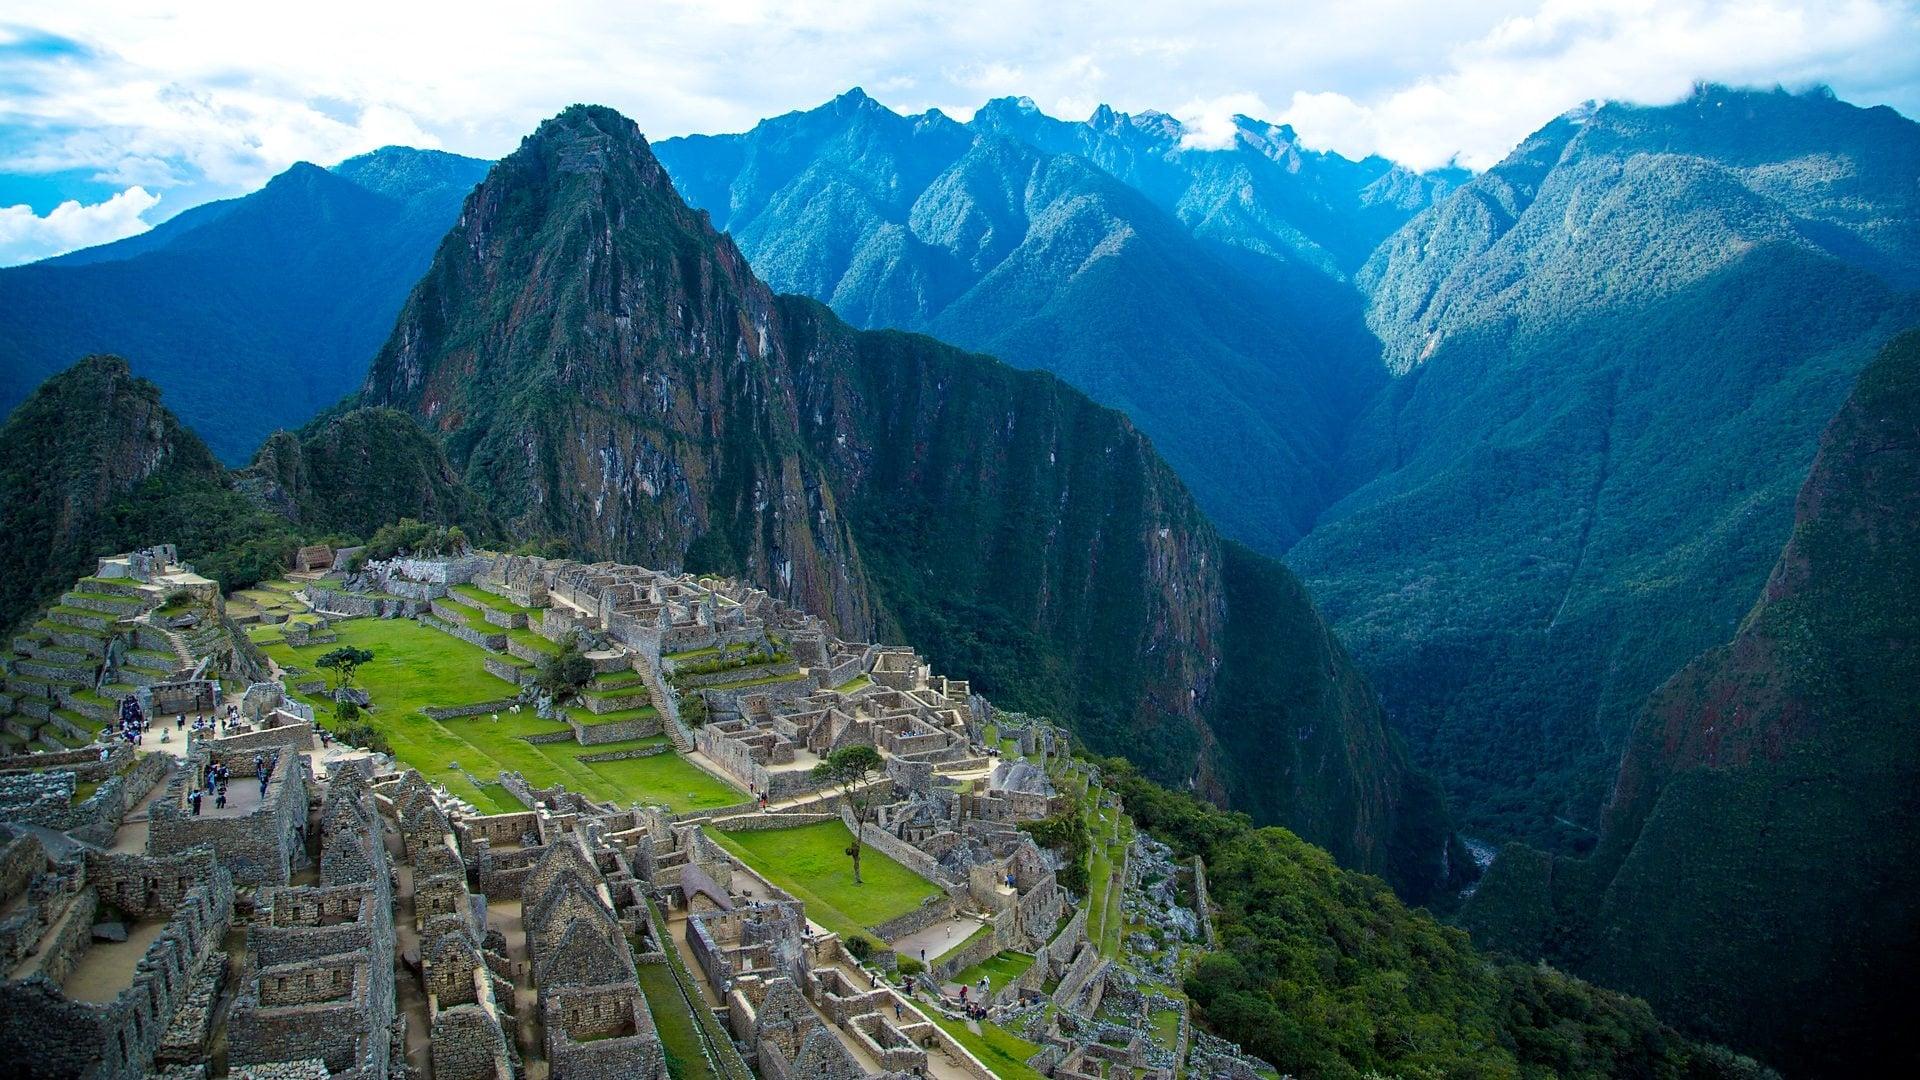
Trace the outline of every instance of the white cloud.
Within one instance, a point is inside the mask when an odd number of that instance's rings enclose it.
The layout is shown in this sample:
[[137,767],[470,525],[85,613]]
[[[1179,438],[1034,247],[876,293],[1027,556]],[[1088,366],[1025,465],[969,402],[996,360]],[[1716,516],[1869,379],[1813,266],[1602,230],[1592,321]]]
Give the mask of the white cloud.
[[1293,124],[1309,143],[1355,156],[1376,152],[1420,169],[1455,161],[1478,170],[1497,162],[1512,146],[1550,119],[1583,100],[1622,100],[1655,104],[1679,100],[1699,81],[1752,85],[1833,83],[1868,104],[1889,98],[1911,110],[1920,73],[1913,46],[1920,38],[1920,17],[1913,4],[1872,0],[1717,2],[1655,0],[1547,0],[1537,10],[1503,19],[1481,35],[1454,48],[1441,68],[1406,85],[1363,98],[1337,92],[1297,90],[1280,119]]
[[[1753,83],[1829,81],[1843,97],[1920,113],[1920,3],[1910,0],[1355,0],[1311,4],[1205,0],[1164,3],[911,0],[592,0],[543,6],[497,0],[341,0],[321,8],[209,0],[133,15],[117,0],[66,0],[56,5],[5,0],[0,29],[0,172],[43,173],[79,168],[113,185],[170,191],[169,207],[253,188],[297,159],[329,163],[388,142],[434,145],[481,156],[503,155],[542,119],[575,100],[605,103],[630,114],[650,136],[744,129],[762,117],[815,105],[860,84],[905,113],[937,106],[964,117],[986,96],[1026,95],[1056,114],[1078,118],[1102,101],[1122,110],[1171,109],[1190,119],[1194,145],[1220,145],[1235,111],[1292,121],[1307,141],[1354,154],[1377,151],[1416,165],[1491,162],[1543,120],[1588,98],[1671,99],[1698,78]],[[1260,102],[1285,106],[1276,118]]]
[[145,231],[151,226],[142,216],[158,204],[160,197],[134,185],[97,204],[84,205],[74,199],[59,204],[44,216],[37,215],[26,204],[0,208],[0,266],[14,265],[128,237]]
[[1237,129],[1236,116],[1261,117],[1271,115],[1264,102],[1255,94],[1243,92],[1225,95],[1204,101],[1194,100],[1172,111],[1185,130],[1181,140],[1182,147],[1193,149],[1227,149],[1233,145]]

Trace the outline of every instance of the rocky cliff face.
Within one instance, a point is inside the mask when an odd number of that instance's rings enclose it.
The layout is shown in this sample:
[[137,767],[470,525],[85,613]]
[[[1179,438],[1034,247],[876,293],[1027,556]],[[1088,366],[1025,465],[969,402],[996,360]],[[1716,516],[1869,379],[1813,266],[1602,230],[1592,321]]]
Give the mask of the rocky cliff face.
[[[1448,832],[1436,800],[1386,737],[1377,708],[1284,569],[1222,543],[1176,478],[1131,424],[1043,373],[1022,372],[911,334],[855,331],[815,302],[772,295],[704,214],[686,207],[631,122],[606,109],[575,107],[539,128],[472,196],[370,372],[362,399],[412,412],[441,435],[455,466],[517,536],[556,536],[584,555],[740,573],[831,619],[849,636],[903,634],[946,670],[972,678],[1004,705],[1048,710],[1071,722],[1096,749],[1132,755],[1160,778],[1186,782],[1298,828],[1354,865],[1388,874],[1416,897],[1443,882]],[[1249,566],[1266,591],[1240,584],[1232,568]]]
[[148,479],[167,472],[185,478],[217,478],[223,472],[204,444],[161,404],[159,388],[133,375],[121,357],[95,355],[46,381],[0,427],[0,589],[0,628],[8,627],[46,595],[91,569],[109,530],[105,519],[108,507]]
[[1902,1022],[1920,982],[1920,842],[1910,825],[1920,811],[1920,332],[1889,344],[1828,426],[1796,504],[1793,531],[1756,604],[1730,642],[1701,654],[1650,697],[1627,747],[1595,856],[1583,862],[1502,855],[1470,915],[1478,936],[1496,944],[1539,943],[1599,981],[1642,995],[1673,1021],[1757,1053],[1796,1075],[1875,1075],[1914,1062]]

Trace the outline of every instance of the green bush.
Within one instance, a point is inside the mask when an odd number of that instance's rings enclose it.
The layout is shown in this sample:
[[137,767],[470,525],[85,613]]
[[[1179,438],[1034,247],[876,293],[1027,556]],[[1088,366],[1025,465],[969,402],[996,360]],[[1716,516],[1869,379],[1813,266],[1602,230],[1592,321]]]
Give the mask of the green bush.
[[870,939],[858,934],[853,934],[845,938],[843,943],[849,953],[858,961],[865,962],[875,953],[875,945]]

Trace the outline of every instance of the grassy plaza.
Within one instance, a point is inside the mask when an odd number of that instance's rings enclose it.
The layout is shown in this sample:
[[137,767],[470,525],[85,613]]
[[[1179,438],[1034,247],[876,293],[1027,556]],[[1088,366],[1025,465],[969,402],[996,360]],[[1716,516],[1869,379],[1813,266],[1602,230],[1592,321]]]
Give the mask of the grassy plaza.
[[[502,770],[519,771],[534,786],[564,785],[591,798],[627,805],[636,802],[665,805],[676,811],[713,808],[743,802],[746,794],[670,751],[646,757],[612,761],[582,761],[583,756],[646,748],[664,743],[664,737],[585,746],[570,741],[532,744],[525,737],[568,731],[564,722],[542,719],[527,710],[517,715],[503,711],[436,722],[421,710],[430,707],[458,707],[511,699],[517,688],[485,670],[486,650],[411,620],[361,618],[333,623],[337,641],[298,647],[287,645],[273,626],[253,627],[253,639],[284,669],[317,675],[317,658],[338,647],[351,646],[370,650],[375,658],[359,670],[355,681],[373,700],[365,719],[386,737],[399,759],[488,813],[513,812],[524,808],[494,781]],[[332,705],[317,696],[296,694],[332,726]]]
[[786,829],[731,832],[712,830],[709,835],[776,885],[806,903],[809,919],[842,936],[860,933],[871,938],[869,928],[909,912],[940,892],[937,886],[872,847],[864,849],[861,862],[863,884],[853,883],[851,858],[845,853],[853,837],[839,820]]

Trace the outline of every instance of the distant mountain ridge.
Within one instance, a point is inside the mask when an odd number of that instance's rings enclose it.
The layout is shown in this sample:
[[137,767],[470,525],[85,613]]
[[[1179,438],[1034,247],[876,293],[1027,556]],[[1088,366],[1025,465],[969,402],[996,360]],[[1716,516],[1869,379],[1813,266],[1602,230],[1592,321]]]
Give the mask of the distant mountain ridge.
[[92,352],[126,356],[134,371],[164,386],[171,407],[228,463],[245,462],[271,430],[299,426],[357,386],[374,351],[485,163],[441,152],[388,147],[326,169],[298,163],[252,194],[188,209],[145,234],[26,266],[0,269],[0,410],[10,409],[44,379]]
[[1015,99],[992,100],[964,125],[936,111],[901,117],[856,89],[819,108],[769,119],[745,134],[663,140],[659,158],[692,203],[710,211],[773,288],[814,296],[857,325],[917,330],[1053,373],[1139,423],[1227,533],[1271,554],[1286,550],[1336,494],[1330,485],[1342,430],[1383,377],[1348,276],[1376,241],[1447,188],[1448,179],[1421,178],[1375,158],[1361,163],[1301,150],[1288,130],[1242,120],[1243,135],[1233,151],[1186,150],[1178,123],[1160,113],[1131,118],[1104,108],[1085,124],[1054,121]]
[[684,202],[632,122],[605,108],[576,106],[540,126],[473,194],[369,373],[361,402],[408,411],[440,434],[455,466],[515,536],[556,538],[577,555],[742,575],[833,621],[846,635],[904,639],[1004,704],[1061,717],[1097,750],[1131,755],[1143,768],[1288,826],[1419,898],[1445,888],[1463,868],[1434,787],[1404,762],[1369,691],[1284,567],[1220,539],[1146,440],[1125,420],[1044,373],[1022,372],[914,334],[855,331],[814,300],[776,295],[753,275],[739,249]]
[[1470,829],[1568,851],[1589,844],[1633,716],[1645,696],[1695,654],[1732,633],[1791,528],[1793,500],[1822,428],[1868,360],[1895,332],[1920,323],[1914,266],[1920,247],[1920,126],[1887,109],[1860,109],[1823,95],[1705,89],[1675,106],[1606,105],[1561,117],[1384,243],[1357,275],[1393,377],[1347,434],[1340,471],[1345,494],[1288,557],[1380,689],[1420,760],[1439,772]]

